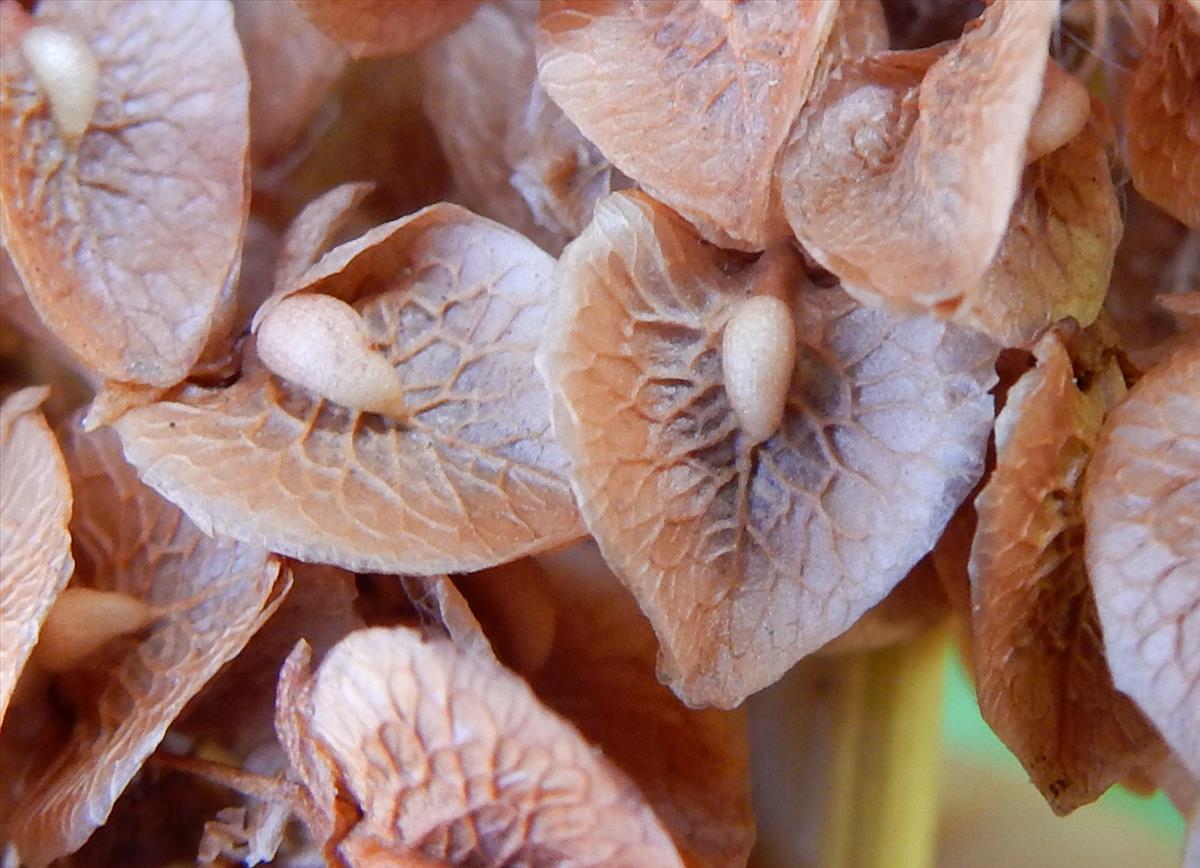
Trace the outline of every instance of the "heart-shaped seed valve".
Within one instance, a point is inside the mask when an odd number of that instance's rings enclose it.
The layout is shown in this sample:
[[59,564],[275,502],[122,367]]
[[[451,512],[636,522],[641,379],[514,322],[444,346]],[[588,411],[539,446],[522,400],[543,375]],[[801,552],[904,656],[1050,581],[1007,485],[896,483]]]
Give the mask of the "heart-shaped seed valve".
[[347,303],[331,296],[313,293],[293,295],[281,300],[262,318],[257,331],[257,351],[262,362],[270,371],[335,403],[348,408],[400,417],[406,416],[403,386],[395,370],[380,351],[374,347],[362,317]]
[[35,26],[27,32],[21,42],[22,51],[29,63],[39,87],[48,99],[53,119],[63,137],[69,140],[76,140],[87,130],[97,106],[99,94],[99,70],[96,58],[87,42],[79,36],[61,28],[46,26]]
[[787,254],[777,248],[764,254],[765,266],[755,294],[739,302],[725,326],[722,338],[722,365],[724,386],[741,428],[752,446],[764,441],[777,430],[782,420],[796,357],[796,334],[793,312],[782,296]]

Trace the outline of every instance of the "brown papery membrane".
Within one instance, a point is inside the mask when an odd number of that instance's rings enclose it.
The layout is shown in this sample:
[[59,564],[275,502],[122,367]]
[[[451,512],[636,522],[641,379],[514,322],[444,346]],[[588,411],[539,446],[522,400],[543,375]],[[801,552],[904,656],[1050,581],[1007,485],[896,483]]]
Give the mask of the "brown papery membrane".
[[969,561],[973,603],[971,620],[977,690],[982,715],[1018,758],[1055,812],[1063,815],[1094,800],[1129,773],[1160,742],[1154,730],[1131,700],[1115,688],[1104,655],[1104,642],[1083,558],[1084,528],[1080,499],[1083,476],[1106,414],[1125,394],[1125,381],[1115,361],[1089,373],[1087,385],[1077,385],[1071,359],[1060,336],[1052,331],[1037,344],[1038,366],[1018,380],[996,422],[997,465],[976,502],[978,524]]
[[821,49],[829,35],[837,7],[833,2],[780,3],[773,0],[717,0],[679,4],[584,0],[555,0],[543,3],[538,36],[538,78],[550,97],[617,168],[695,224],[706,240],[741,249],[759,250],[789,235],[771,179],[778,155],[812,84]]
[[1087,526],[1086,557],[1104,635],[1107,658],[1117,687],[1134,698],[1192,774],[1200,779],[1200,345],[1193,341],[1148,372],[1107,419],[1086,477],[1083,502]]
[[[501,655],[528,682],[540,701],[578,728],[585,738],[633,779],[674,840],[688,865],[745,865],[753,840],[754,822],[749,800],[748,746],[744,711],[688,710],[656,676],[657,640],[635,601],[604,562],[595,544],[589,542],[460,579],[459,584],[499,650],[528,648],[522,634],[528,630],[551,636],[546,652],[529,667],[521,665],[520,654]],[[540,618],[533,616],[535,594],[547,605]]]
[[954,317],[988,335],[1006,347],[1029,347],[1054,323],[1071,316],[1080,327],[1090,326],[1101,312],[1123,226],[1103,140],[1096,124],[1090,124],[1071,141],[1027,166],[1000,248],[975,291],[966,293]]
[[[0,6],[3,59],[0,63],[0,190],[0,212],[6,244],[36,310],[59,339],[88,366],[109,379],[170,387],[184,378],[200,356],[214,322],[222,320],[233,301],[227,286],[235,274],[247,215],[248,79],[229,4],[173,1],[95,3],[46,0],[32,20],[9,1]],[[23,35],[33,27],[70,35],[93,57],[98,71],[98,99],[82,135],[67,136],[28,60]]]
[[[954,509],[979,476],[991,421],[994,345],[980,336],[926,315],[912,316],[862,308],[837,287],[822,290],[808,283],[796,254],[779,247],[754,265],[704,244],[680,217],[641,194],[617,194],[601,202],[587,231],[565,251],[557,272],[560,290],[538,361],[556,399],[555,432],[573,456],[573,481],[585,520],[609,562],[649,617],[662,644],[661,676],[688,704],[731,706],[777,679],[794,662],[841,633],[887,593],[933,545]],[[776,292],[792,310],[799,343],[780,429],[757,446],[745,439],[724,390],[721,353],[723,328],[735,306],[753,292]]]
[[288,0],[237,0],[234,5],[235,23],[244,51],[251,83],[250,100],[251,151],[257,168],[275,166],[300,145],[322,103],[346,66],[347,52],[312,24],[298,6]]
[[611,191],[615,179],[612,166],[545,93],[537,82],[533,43],[536,26],[537,4],[488,3],[463,27],[426,50],[422,56],[425,107],[451,167],[457,194],[463,204],[524,234],[555,255],[586,226],[596,201]]
[[121,456],[119,442],[109,429],[85,435],[76,416],[61,434],[76,498],[70,525],[76,556],[75,585],[120,593],[148,604],[160,615],[143,635],[124,640],[86,664],[85,701],[76,707],[76,719],[67,741],[51,760],[36,768],[12,822],[12,840],[25,863],[38,866],[78,849],[106,819],[114,803],[190,698],[229,660],[237,655],[278,603],[287,585],[277,586],[279,563],[261,548],[205,535],[175,507],[144,486]]
[[0,487],[0,721],[3,720],[17,680],[37,640],[38,633],[54,601],[65,586],[74,568],[68,524],[74,499],[67,470],[57,441],[38,408],[48,395],[48,388],[27,388],[10,395],[0,407],[0,464],[5,469]]
[[438,205],[378,228],[327,253],[299,282],[305,293],[323,293],[352,303],[365,322],[369,338],[399,376],[409,414],[403,418],[346,409],[274,375],[249,355],[239,381],[225,390],[183,389],[173,399],[125,414],[118,426],[127,454],[143,476],[205,528],[263,545],[290,556],[360,571],[423,574],[479,569],[578,538],[583,532],[567,479],[567,455],[551,437],[549,395],[533,368],[533,352],[544,328],[551,290],[552,259],[518,234],[455,206]]
[[1140,193],[1189,227],[1200,228],[1200,8],[1184,0],[1168,0],[1159,4],[1159,19],[1156,33],[1134,76],[1128,106],[1127,156],[1133,183]]
[[977,285],[1001,243],[1019,188],[1027,133],[1040,96],[1049,39],[1057,8],[1053,3],[996,0],[977,26],[950,47],[881,54],[837,67],[815,89],[792,130],[780,165],[778,182],[789,225],[808,251],[824,266],[838,275],[852,294],[928,306],[953,300]]
[[376,628],[353,633],[332,650],[312,677],[289,659],[287,695],[299,703],[280,713],[283,724],[306,766],[300,777],[307,782],[313,768],[326,768],[328,776],[308,790],[334,816],[333,792],[352,802],[357,816],[342,825],[325,847],[353,864],[408,865],[410,857],[453,865],[566,861],[581,865],[678,866],[684,864],[662,824],[631,779],[585,741],[578,730],[543,706],[523,680],[497,665],[442,640],[424,640],[413,630]]
[[449,32],[469,19],[478,5],[478,0],[379,0],[289,0],[300,7],[311,22],[330,37],[341,43],[355,57],[386,54],[399,54],[411,51]]

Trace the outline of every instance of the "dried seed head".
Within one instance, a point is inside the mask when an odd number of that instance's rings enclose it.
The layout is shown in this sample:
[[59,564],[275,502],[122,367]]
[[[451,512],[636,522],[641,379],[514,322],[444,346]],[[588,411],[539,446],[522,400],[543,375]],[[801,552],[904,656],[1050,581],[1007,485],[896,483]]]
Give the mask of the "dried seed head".
[[796,335],[792,312],[784,301],[772,295],[758,295],[741,302],[727,323],[723,332],[722,362],[725,389],[745,435],[754,445],[766,439],[778,428],[782,419],[796,355]]
[[31,67],[37,83],[48,99],[54,121],[63,136],[69,140],[77,139],[87,130],[97,106],[99,95],[99,68],[95,57],[86,41],[79,36],[66,30],[47,26],[38,26],[30,29],[21,41],[23,52]]
[[154,618],[154,609],[143,601],[120,592],[74,587],[65,590],[55,601],[42,628],[34,654],[36,662],[47,672],[62,673],[75,669],[114,638],[143,630]]
[[1030,163],[1058,149],[1081,132],[1091,113],[1091,101],[1086,87],[1074,76],[1067,72],[1055,61],[1049,61],[1046,68],[1041,98],[1033,116],[1026,144],[1026,164]]
[[272,372],[333,402],[349,408],[395,416],[405,416],[403,387],[396,372],[383,355],[373,347],[362,318],[349,304],[330,296],[318,294],[298,294],[283,299],[262,319],[257,332],[259,358]]

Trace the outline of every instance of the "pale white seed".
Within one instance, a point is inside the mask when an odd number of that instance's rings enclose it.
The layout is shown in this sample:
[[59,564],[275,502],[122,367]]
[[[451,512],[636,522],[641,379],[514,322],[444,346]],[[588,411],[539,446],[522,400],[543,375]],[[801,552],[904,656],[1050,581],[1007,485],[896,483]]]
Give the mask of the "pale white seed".
[[143,601],[119,592],[73,587],[63,591],[55,601],[42,627],[33,655],[36,662],[43,670],[56,674],[74,670],[115,638],[141,631],[154,620],[153,608]]
[[97,61],[88,43],[78,35],[62,29],[48,26],[37,26],[30,29],[23,38],[21,45],[38,85],[49,101],[52,117],[61,134],[68,140],[78,139],[87,129],[98,105],[100,76]]
[[1041,98],[1032,120],[1026,144],[1026,163],[1030,163],[1058,149],[1079,134],[1086,124],[1091,112],[1090,96],[1085,86],[1056,62],[1052,60],[1047,63]]
[[284,298],[263,317],[257,329],[257,352],[264,365],[275,374],[330,401],[348,408],[397,416],[405,416],[404,390],[398,375],[381,352],[373,348],[363,319],[351,306],[334,297],[313,293],[301,293]]
[[784,301],[773,295],[757,295],[742,301],[725,326],[722,347],[722,363],[725,389],[745,437],[753,444],[763,441],[776,431],[782,420],[796,356],[796,334],[792,312]]

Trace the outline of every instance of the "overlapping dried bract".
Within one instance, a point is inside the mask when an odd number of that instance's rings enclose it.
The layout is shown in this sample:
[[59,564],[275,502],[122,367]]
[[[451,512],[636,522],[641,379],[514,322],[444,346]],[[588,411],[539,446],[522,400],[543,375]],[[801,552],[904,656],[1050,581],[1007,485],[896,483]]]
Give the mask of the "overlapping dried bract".
[[[658,643],[635,601],[607,566],[591,542],[564,551],[539,557],[544,590],[555,609],[554,639],[544,664],[532,673],[521,670],[540,700],[579,729],[584,736],[633,779],[670,834],[689,865],[745,865],[754,837],[754,822],[749,799],[746,719],[744,711],[686,710],[654,674]],[[509,634],[519,627],[521,600],[509,604]],[[463,587],[473,603],[486,578]]]
[[1088,472],[1084,492],[1084,507],[1087,524],[1086,557],[1104,635],[1107,657],[1117,687],[1134,698],[1193,775],[1200,777],[1200,347],[1193,342],[1147,373],[1108,418]]
[[1158,30],[1133,79],[1131,97],[1128,104],[1127,154],[1132,179],[1139,192],[1187,225],[1200,229],[1200,9],[1183,0],[1166,0],[1159,5]]
[[822,290],[808,285],[794,260],[779,284],[794,311],[800,343],[782,427],[755,450],[743,439],[722,386],[721,331],[730,309],[762,277],[755,266],[731,275],[737,263],[701,242],[679,218],[645,197],[619,193],[599,204],[594,222],[559,260],[560,296],[539,361],[556,397],[555,431],[573,455],[573,480],[586,521],[608,560],[648,614],[662,644],[661,673],[688,704],[730,706],[777,679],[792,663],[842,632],[891,589],[935,542],[945,522],[979,475],[992,414],[993,346],[984,339],[926,316],[905,316],[860,307],[837,288]]
[[973,601],[972,625],[977,692],[982,714],[1019,759],[1054,810],[1062,815],[1090,802],[1130,772],[1158,737],[1130,699],[1115,689],[1104,656],[1104,643],[1083,558],[1083,516],[1079,500],[1083,475],[1107,411],[1125,394],[1124,379],[1115,362],[1090,373],[1091,383],[1077,387],[1071,359],[1058,335],[1050,332],[1037,346],[1039,365],[1018,381],[997,421],[997,466],[976,502],[978,525],[969,563]]
[[330,252],[307,273],[304,289],[350,300],[365,320],[371,340],[395,368],[411,415],[402,419],[352,411],[320,399],[276,377],[248,357],[240,381],[224,390],[185,389],[173,400],[130,412],[118,424],[128,456],[146,480],[183,508],[198,524],[306,561],[331,563],[355,570],[423,574],[477,569],[566,542],[583,533],[566,478],[567,457],[550,436],[549,397],[531,362],[542,331],[551,290],[551,258],[515,233],[454,206],[440,205],[383,226]]
[[969,294],[956,314],[959,320],[985,333],[1007,347],[1030,346],[1051,324],[1070,316],[1083,328],[1092,324],[1102,308],[1122,227],[1120,211],[1101,134],[1093,123],[1067,144],[1028,165],[999,250],[974,292]]
[[785,3],[757,0],[673,4],[642,2],[555,0],[543,4],[538,37],[538,76],[551,98],[617,168],[693,222],[708,240],[741,249],[759,250],[788,235],[772,180],[774,165],[797,113],[808,95],[821,48],[829,34],[836,8],[832,2]]
[[0,722],[4,718],[13,690],[52,603],[69,579],[74,567],[67,524],[71,514],[73,497],[65,463],[55,438],[38,409],[48,392],[46,388],[29,388],[10,395],[0,407],[0,464],[3,468],[3,483],[0,487]]
[[393,0],[291,0],[302,9],[309,20],[329,36],[342,43],[356,57],[381,54],[398,54],[413,50],[461,25],[472,16],[480,0],[404,0],[400,3]]
[[575,864],[682,865],[681,860],[660,822],[629,778],[586,743],[577,730],[543,708],[523,681],[499,667],[444,642],[423,641],[417,633],[402,628],[362,630],[343,641],[327,657],[314,677],[300,681],[297,693],[302,704],[291,712],[303,739],[302,750],[320,756],[335,777],[310,789],[319,801],[333,796],[334,787],[357,805],[362,814],[335,843],[341,855],[355,864],[403,864],[408,855],[453,864],[571,862]]
[[934,565],[932,555],[927,555],[918,562],[904,579],[882,600],[863,614],[847,631],[823,646],[820,653],[830,655],[857,653],[875,650],[909,640],[943,621],[950,612],[950,604],[940,576]]
[[244,48],[251,83],[250,100],[251,147],[256,166],[272,166],[288,155],[301,141],[308,125],[346,65],[346,52],[311,23],[297,6],[287,0],[239,0],[234,5],[236,27]]
[[248,207],[245,172],[248,137],[248,78],[228,4],[171,0],[103,3],[42,2],[33,23],[61,28],[85,39],[99,64],[99,102],[89,127],[77,141],[63,137],[26,61],[19,41],[28,24],[14,4],[3,4],[4,53],[0,69],[0,159],[4,164],[0,210],[7,244],[36,309],[55,334],[91,368],[113,379],[168,386],[182,380],[200,355],[213,324],[228,306]]
[[1040,95],[1047,46],[1056,11],[1055,4],[999,0],[983,15],[982,24],[949,48],[885,54],[841,66],[818,85],[796,123],[780,164],[779,186],[789,225],[813,256],[842,279],[850,293],[927,305],[954,302],[977,286],[1003,238],[1021,178],[1026,135]]
[[142,484],[122,458],[116,436],[106,430],[85,436],[74,420],[65,432],[64,445],[76,497],[70,528],[76,549],[76,584],[125,594],[151,604],[159,616],[144,637],[113,647],[90,664],[87,705],[77,708],[77,719],[69,739],[50,764],[39,769],[13,820],[13,840],[26,864],[39,865],[77,849],[106,818],[115,801],[188,700],[244,645],[270,613],[279,564],[262,549],[202,534],[180,511]]
[[609,192],[613,184],[613,167],[546,96],[537,81],[533,45],[536,5],[485,4],[469,23],[425,51],[422,58],[425,81],[425,106],[454,175],[457,196],[471,209],[516,229],[555,255],[589,222],[595,202]]

